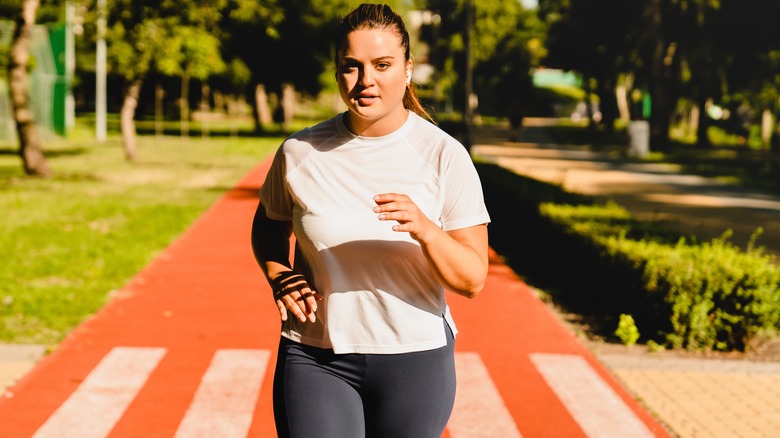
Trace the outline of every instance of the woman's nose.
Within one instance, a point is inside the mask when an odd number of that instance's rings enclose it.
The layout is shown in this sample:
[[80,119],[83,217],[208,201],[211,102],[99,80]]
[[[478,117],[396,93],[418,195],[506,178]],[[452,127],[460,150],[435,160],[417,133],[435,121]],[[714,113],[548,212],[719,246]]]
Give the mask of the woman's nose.
[[370,70],[371,69],[363,69],[361,73],[360,80],[361,85],[368,86],[366,85],[371,85],[373,82],[373,75]]

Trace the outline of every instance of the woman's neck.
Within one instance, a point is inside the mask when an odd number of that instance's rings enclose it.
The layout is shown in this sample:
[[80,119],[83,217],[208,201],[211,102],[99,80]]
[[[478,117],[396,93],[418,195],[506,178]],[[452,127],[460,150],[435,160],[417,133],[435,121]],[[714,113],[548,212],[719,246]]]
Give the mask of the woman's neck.
[[409,113],[407,109],[402,108],[402,110],[378,119],[372,120],[362,119],[349,111],[345,112],[344,123],[347,129],[356,135],[368,137],[379,137],[387,135],[399,129],[408,119]]

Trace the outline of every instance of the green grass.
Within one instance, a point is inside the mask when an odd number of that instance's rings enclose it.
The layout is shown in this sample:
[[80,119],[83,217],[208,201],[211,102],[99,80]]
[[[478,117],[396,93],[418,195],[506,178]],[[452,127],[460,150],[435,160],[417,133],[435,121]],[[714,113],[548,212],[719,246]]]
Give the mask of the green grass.
[[139,136],[139,159],[133,163],[125,161],[118,135],[111,131],[106,142],[100,145],[93,140],[89,126],[79,125],[68,140],[49,140],[45,145],[47,160],[56,175],[45,179],[24,176],[15,144],[0,144],[0,268],[0,342],[53,344],[58,342],[71,330],[107,302],[113,291],[119,289],[170,243],[185,231],[196,218],[250,170],[276,149],[283,138],[220,135],[209,138],[193,137],[185,140],[175,137]]

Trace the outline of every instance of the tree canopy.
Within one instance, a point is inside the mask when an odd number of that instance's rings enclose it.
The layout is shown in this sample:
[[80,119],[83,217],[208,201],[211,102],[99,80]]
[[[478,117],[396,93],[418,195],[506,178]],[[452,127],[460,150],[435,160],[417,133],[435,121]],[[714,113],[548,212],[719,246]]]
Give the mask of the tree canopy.
[[[567,0],[539,0],[537,10],[525,10],[517,0],[396,0],[389,3],[409,19],[411,10],[426,11],[437,20],[427,20],[419,30],[419,41],[428,48],[423,60],[434,69],[433,79],[422,84],[421,96],[443,111],[463,111],[466,73],[466,5],[473,4],[473,86],[483,114],[502,115],[511,101],[529,99],[532,69],[542,66],[575,72],[582,76],[585,91],[598,105],[601,118],[592,120],[610,129],[621,114],[615,90],[621,87],[649,97],[654,148],[668,148],[670,124],[686,111],[703,115],[712,104],[722,105],[733,113],[747,104],[753,113],[771,114],[776,122],[780,107],[780,34],[774,30],[776,17],[780,16],[780,1],[744,2],[737,0],[651,0],[646,2]],[[133,111],[146,77],[178,78],[186,102],[190,81],[209,83],[224,93],[245,95],[250,103],[256,106],[255,92],[260,85],[280,103],[282,91],[287,85],[304,95],[315,97],[332,84],[332,39],[337,19],[355,5],[348,0],[106,0],[108,67],[112,78],[122,81],[127,111]],[[97,36],[97,0],[73,0],[84,20],[84,34],[77,40],[82,53],[93,49]],[[41,0],[37,13],[38,21],[63,21],[65,0]],[[23,0],[0,0],[0,17],[16,17]],[[94,56],[79,54],[78,62],[81,73],[94,72]],[[706,145],[709,119],[705,115],[697,125],[699,142]],[[649,116],[634,110],[632,118]]]
[[[747,104],[760,111],[767,110],[777,116],[778,51],[780,47],[780,34],[774,30],[776,17],[780,16],[780,1],[746,2],[735,0],[654,0],[646,2],[563,0],[539,0],[540,15],[548,26],[548,47],[550,55],[544,62],[551,66],[574,71],[594,80],[603,91],[598,93],[603,102],[618,75],[631,75],[634,87],[647,91],[652,101],[651,121],[653,136],[652,144],[661,149],[668,147],[670,121],[685,108],[684,101],[703,112],[708,105],[715,102],[733,109],[742,104]],[[698,131],[699,143],[707,144],[706,130],[708,118],[704,117]]]

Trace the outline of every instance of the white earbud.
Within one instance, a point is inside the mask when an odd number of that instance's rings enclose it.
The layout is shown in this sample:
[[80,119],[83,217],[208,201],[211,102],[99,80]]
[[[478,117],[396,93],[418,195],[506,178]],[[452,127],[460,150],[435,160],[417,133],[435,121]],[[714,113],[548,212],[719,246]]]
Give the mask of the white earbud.
[[407,70],[406,75],[406,81],[407,85],[409,85],[411,81],[412,77],[412,74],[410,70]]

